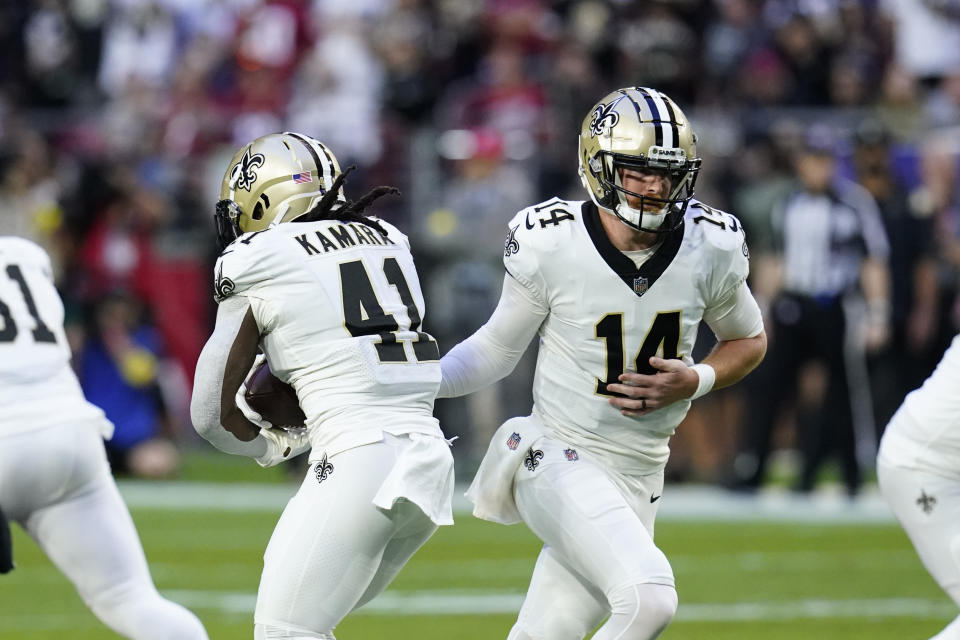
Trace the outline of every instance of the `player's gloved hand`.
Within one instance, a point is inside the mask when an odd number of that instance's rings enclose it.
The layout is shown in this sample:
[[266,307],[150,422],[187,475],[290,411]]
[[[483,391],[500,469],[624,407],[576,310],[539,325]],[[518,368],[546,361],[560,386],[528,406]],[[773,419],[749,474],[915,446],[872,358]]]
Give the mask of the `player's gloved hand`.
[[260,434],[267,442],[267,452],[260,457],[254,458],[261,467],[271,467],[296,456],[310,448],[310,442],[307,436],[307,430],[303,428],[290,429],[276,428],[262,428]]
[[608,384],[607,389],[626,397],[614,397],[609,400],[610,404],[620,409],[623,415],[632,416],[641,416],[670,405],[679,400],[689,398],[697,391],[699,375],[685,363],[678,359],[667,360],[657,357],[651,357],[648,362],[657,372],[651,375],[640,374],[633,372],[625,372],[619,376],[619,384]]
[[269,429],[275,426],[266,420],[256,411],[250,407],[246,400],[246,392],[247,388],[246,383],[250,376],[266,359],[265,355],[261,353],[256,356],[253,364],[244,381],[240,386],[235,396],[235,401],[236,405],[247,419],[258,426],[262,429]]

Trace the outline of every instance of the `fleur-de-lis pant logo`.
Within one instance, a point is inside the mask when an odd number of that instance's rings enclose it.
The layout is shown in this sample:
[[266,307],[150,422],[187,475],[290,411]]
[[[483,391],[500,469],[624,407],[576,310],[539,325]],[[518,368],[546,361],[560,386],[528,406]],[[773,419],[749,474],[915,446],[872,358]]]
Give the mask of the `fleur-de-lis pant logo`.
[[324,453],[323,458],[316,464],[315,473],[318,483],[321,483],[329,477],[334,471],[334,465],[328,461],[327,453]]

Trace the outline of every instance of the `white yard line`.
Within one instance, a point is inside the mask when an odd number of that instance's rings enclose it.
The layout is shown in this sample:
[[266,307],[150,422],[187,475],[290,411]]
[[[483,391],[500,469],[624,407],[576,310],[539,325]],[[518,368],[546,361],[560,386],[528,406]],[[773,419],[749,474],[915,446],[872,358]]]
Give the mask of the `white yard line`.
[[[797,496],[785,491],[768,490],[752,496],[731,493],[715,487],[702,485],[666,486],[658,517],[660,521],[696,520],[837,523],[895,523],[891,512],[873,487],[855,500],[849,500],[835,491],[825,490],[810,496]],[[118,485],[128,505],[135,508],[224,510],[229,511],[266,511],[279,512],[296,491],[297,484],[252,484],[120,481]],[[463,496],[464,487],[458,487],[454,497],[454,512],[461,517],[469,515],[472,507]]]
[[886,598],[888,599],[807,600],[776,602],[756,602],[680,604],[677,619],[684,621],[713,622],[753,621],[771,621],[797,619],[882,618],[947,619],[957,615],[957,607],[953,602],[908,598]]
[[[801,619],[827,620],[856,618],[887,619],[895,618],[948,620],[957,614],[957,607],[949,601],[914,598],[826,600],[822,599],[781,601],[722,603],[680,603],[676,620],[682,622],[766,622]],[[523,601],[523,594],[507,592],[475,592],[451,590],[447,591],[387,591],[352,615],[407,616],[470,615],[494,614],[515,615]],[[217,611],[224,614],[252,619],[256,593],[190,590],[163,590],[165,596],[192,609]],[[21,614],[6,614],[0,618],[0,633],[13,632],[76,630],[79,621],[75,616],[25,613]],[[91,618],[89,625],[97,625]]]
[[[826,600],[822,599],[725,603],[680,603],[676,620],[703,622],[734,622],[771,621],[796,619],[885,618],[948,619],[957,614],[957,606],[948,601],[913,598],[874,599]],[[352,615],[381,615],[404,616],[427,615],[514,614],[520,609],[523,593],[451,591],[415,591],[411,592],[387,591]],[[256,594],[229,592],[179,590],[164,591],[164,595],[190,608],[219,610],[224,612],[252,615]]]

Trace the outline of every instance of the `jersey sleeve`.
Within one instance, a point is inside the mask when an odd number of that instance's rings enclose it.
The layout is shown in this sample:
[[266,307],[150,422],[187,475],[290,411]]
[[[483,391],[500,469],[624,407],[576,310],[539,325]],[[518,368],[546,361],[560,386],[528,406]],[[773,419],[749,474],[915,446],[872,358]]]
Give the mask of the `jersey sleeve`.
[[536,301],[543,302],[547,300],[547,284],[543,274],[542,253],[544,249],[543,244],[544,238],[542,234],[535,236],[536,228],[532,231],[526,226],[527,215],[535,209],[531,207],[519,212],[508,224],[508,232],[504,245],[504,256],[503,261],[507,273],[527,290]]
[[531,296],[528,289],[515,279],[505,274],[500,301],[489,320],[471,336],[457,345],[441,358],[442,380],[438,397],[454,397],[468,394],[485,387],[508,375],[516,366],[549,311]]
[[761,311],[746,282],[738,286],[726,300],[722,300],[716,305],[705,310],[704,319],[718,340],[733,340],[752,337],[760,334],[763,330],[763,320]]
[[257,243],[257,233],[243,235],[227,247],[217,260],[214,272],[214,298],[219,303],[234,295],[250,295],[253,288],[266,277],[267,261],[261,246]]
[[727,301],[746,280],[749,274],[749,252],[743,227],[739,220],[731,214],[706,207],[697,203],[696,208],[702,210],[702,216],[694,216],[693,221],[697,227],[695,233],[702,234],[702,246],[704,264],[703,275],[704,297],[708,310]]

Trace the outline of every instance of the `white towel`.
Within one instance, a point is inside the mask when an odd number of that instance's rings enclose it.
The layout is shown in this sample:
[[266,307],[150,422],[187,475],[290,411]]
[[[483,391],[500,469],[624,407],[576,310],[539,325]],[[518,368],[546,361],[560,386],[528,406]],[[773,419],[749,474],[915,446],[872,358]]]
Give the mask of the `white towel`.
[[438,526],[453,525],[452,500],[454,485],[453,459],[448,442],[439,436],[416,433],[410,433],[397,436],[385,432],[384,440],[399,449],[397,460],[374,497],[373,504],[385,510],[391,510],[398,499],[403,498],[417,505]]
[[495,433],[473,481],[465,495],[474,505],[473,515],[478,518],[503,524],[515,524],[522,521],[514,499],[513,491],[515,474],[522,463],[527,451],[543,437],[540,426],[532,415],[509,419]]

